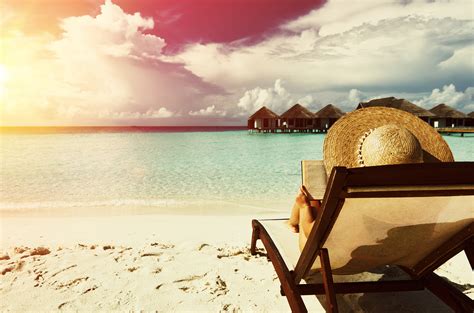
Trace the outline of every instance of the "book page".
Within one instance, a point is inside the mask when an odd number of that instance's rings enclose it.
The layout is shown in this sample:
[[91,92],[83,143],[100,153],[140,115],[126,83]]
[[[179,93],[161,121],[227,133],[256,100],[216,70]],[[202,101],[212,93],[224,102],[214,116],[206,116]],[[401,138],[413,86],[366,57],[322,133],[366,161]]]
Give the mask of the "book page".
[[306,188],[309,192],[312,198],[317,200],[321,200],[323,199],[327,184],[327,177],[324,165],[322,160],[301,160],[302,183]]

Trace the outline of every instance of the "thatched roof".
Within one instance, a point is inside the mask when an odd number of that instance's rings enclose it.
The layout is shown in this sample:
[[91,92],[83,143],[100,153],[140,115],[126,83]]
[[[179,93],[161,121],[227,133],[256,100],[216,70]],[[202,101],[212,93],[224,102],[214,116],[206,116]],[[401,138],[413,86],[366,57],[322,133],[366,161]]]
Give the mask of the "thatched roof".
[[467,118],[468,116],[462,112],[458,111],[451,107],[445,104],[440,104],[429,110],[429,111],[433,113],[438,117],[447,118]]
[[471,118],[474,118],[474,111],[469,113],[466,115]]
[[315,113],[315,117],[318,118],[332,118],[337,119],[343,116],[345,113],[335,106],[331,104],[329,104],[327,105],[317,112]]
[[314,114],[310,111],[304,107],[299,104],[295,104],[295,105],[282,114],[281,114],[280,118],[290,119],[297,118],[313,118]]
[[397,99],[394,97],[390,97],[386,98],[374,99],[368,102],[363,102],[359,103],[357,109],[361,108],[372,107],[379,107],[377,106],[388,107],[403,110],[407,112],[411,113],[419,117],[433,117],[436,115],[431,112],[420,107],[404,99]]
[[265,106],[264,106],[261,108],[251,116],[250,115],[249,120],[255,119],[274,118],[276,119],[280,117],[275,113],[269,109]]

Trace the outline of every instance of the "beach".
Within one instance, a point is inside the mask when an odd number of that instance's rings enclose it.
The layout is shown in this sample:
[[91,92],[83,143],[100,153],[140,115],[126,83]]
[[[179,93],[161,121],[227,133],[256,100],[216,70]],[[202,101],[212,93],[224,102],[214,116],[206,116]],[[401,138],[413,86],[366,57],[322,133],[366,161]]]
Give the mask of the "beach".
[[[470,301],[454,288],[474,299],[473,250],[461,251],[471,240],[474,205],[474,14],[474,1],[460,0],[389,1],[305,0],[179,0],[0,0],[0,313],[47,312],[288,312],[295,308],[305,307],[311,312],[360,312],[452,312],[447,305],[422,286],[427,286],[455,308],[468,306]],[[378,293],[338,294],[334,292],[374,290]],[[355,168],[396,164],[400,167]],[[398,289],[419,291],[380,293]],[[323,295],[298,296],[325,291]]]
[[[286,297],[279,295],[279,281],[261,245],[256,256],[250,255],[249,248],[251,229],[250,223],[252,216],[244,215],[210,216],[176,215],[119,215],[115,216],[8,217],[1,220],[0,283],[0,310],[8,312],[95,311],[222,312],[290,312]],[[447,307],[427,291],[417,292],[378,294],[356,294],[340,296],[338,300],[341,311],[378,312],[451,312]],[[438,274],[449,279],[473,298],[472,277],[467,259],[463,252],[437,270]],[[305,296],[304,300],[310,312],[323,312],[324,297]],[[365,273],[365,278],[376,280],[381,277],[381,273]]]
[[250,220],[248,216],[213,216],[132,215],[108,217],[81,217],[7,218],[2,220],[1,299],[0,310],[13,312],[71,310],[78,311],[153,311],[166,312],[201,311],[206,312],[231,311],[261,312],[288,311],[286,299],[279,295],[279,285],[271,265],[263,255],[251,256],[249,252]]

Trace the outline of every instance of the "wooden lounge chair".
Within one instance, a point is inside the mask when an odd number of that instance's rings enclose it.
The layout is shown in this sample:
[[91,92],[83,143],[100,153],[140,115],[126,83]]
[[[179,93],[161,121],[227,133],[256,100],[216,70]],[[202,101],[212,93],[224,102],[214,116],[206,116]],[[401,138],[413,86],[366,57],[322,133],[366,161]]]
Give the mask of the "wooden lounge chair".
[[[474,269],[474,162],[442,163],[409,164],[354,168],[336,167],[332,170],[322,204],[322,209],[315,222],[303,251],[299,251],[297,240],[287,240],[294,234],[284,226],[283,220],[252,220],[251,254],[256,254],[256,240],[261,240],[281,282],[281,294],[285,295],[293,312],[307,312],[301,295],[325,295],[326,312],[338,312],[336,294],[405,291],[428,289],[456,312],[474,312],[474,305],[471,299],[432,271],[464,249],[470,264]],[[333,281],[333,275],[352,275],[388,265],[398,266],[412,279],[393,281],[352,282],[338,283]],[[320,272],[322,283],[302,283],[312,272]]]

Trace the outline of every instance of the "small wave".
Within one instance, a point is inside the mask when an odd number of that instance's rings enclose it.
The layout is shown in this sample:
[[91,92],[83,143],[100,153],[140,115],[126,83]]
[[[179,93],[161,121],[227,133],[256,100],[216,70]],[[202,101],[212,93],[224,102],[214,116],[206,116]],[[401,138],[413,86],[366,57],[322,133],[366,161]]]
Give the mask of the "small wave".
[[94,207],[163,207],[180,205],[184,205],[188,203],[188,201],[171,199],[154,199],[150,200],[138,199],[114,199],[116,200],[94,201],[78,201],[74,202],[68,201],[56,201],[34,202],[0,202],[0,210],[25,209],[44,209],[67,208]]

